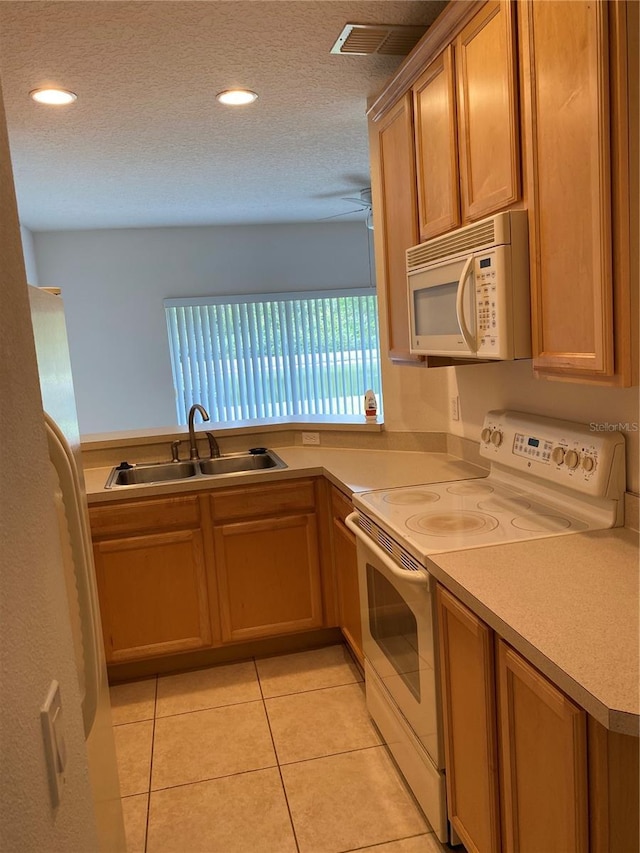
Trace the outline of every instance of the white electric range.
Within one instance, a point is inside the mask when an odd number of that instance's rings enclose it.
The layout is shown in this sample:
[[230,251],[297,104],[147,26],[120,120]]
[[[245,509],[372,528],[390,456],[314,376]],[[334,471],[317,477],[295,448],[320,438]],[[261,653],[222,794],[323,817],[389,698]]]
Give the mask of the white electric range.
[[433,583],[426,569],[427,557],[446,552],[484,547],[622,525],[625,482],[624,437],[618,432],[598,429],[598,425],[585,425],[508,411],[492,411],[486,415],[481,435],[480,454],[491,463],[487,477],[353,494],[354,512],[346,521],[356,534],[367,702],[370,712],[440,841],[454,841],[447,824],[433,626]]
[[390,536],[424,567],[427,557],[440,552],[466,549],[616,526],[623,523],[623,500],[625,487],[624,438],[618,433],[595,432],[583,425],[509,412],[489,412],[485,419],[480,454],[491,461],[491,472],[484,478],[374,491],[354,495],[354,505],[359,512],[359,524],[389,551],[384,532]]

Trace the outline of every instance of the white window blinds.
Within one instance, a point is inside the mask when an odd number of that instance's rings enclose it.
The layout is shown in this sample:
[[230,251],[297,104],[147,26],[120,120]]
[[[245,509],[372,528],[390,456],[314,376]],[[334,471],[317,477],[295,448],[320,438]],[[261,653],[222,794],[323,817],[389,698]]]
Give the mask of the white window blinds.
[[381,387],[376,295],[370,288],[334,291],[164,300],[175,388],[178,423],[185,425],[189,408],[195,403],[203,403],[214,421],[224,422],[298,415],[343,415],[363,413],[363,393],[370,387],[380,396]]

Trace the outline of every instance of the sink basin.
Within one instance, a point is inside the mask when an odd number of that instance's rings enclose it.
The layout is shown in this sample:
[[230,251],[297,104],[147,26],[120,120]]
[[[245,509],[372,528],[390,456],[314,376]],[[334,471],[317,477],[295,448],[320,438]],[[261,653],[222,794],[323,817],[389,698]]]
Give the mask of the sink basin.
[[127,469],[113,468],[104,488],[120,488],[146,484],[151,484],[185,480],[202,479],[256,472],[263,470],[287,468],[287,464],[270,449],[259,453],[246,452],[229,454],[196,462],[192,461],[137,464]]
[[126,469],[113,469],[107,482],[106,488],[154,483],[186,479],[196,476],[197,470],[194,462],[172,462],[168,463],[160,463],[142,464]]
[[200,469],[204,475],[215,476],[268,469],[286,467],[285,463],[271,451],[258,454],[243,453],[231,454],[198,462]]

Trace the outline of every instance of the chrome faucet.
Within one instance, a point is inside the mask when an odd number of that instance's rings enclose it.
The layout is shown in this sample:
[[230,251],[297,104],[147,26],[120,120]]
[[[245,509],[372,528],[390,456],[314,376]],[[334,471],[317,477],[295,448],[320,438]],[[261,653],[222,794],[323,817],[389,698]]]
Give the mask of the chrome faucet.
[[194,404],[189,410],[188,419],[188,424],[190,448],[190,459],[195,460],[199,460],[199,456],[195,434],[194,421],[196,410],[200,413],[204,421],[209,421],[209,415],[202,405],[198,404]]

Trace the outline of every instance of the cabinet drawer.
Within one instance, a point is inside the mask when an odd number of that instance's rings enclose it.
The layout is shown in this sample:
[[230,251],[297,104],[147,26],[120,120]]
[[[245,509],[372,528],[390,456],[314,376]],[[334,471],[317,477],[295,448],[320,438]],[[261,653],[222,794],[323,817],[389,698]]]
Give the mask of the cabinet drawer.
[[219,493],[212,493],[210,497],[212,516],[215,521],[271,515],[294,510],[308,509],[313,510],[315,506],[314,482],[310,480],[296,480],[284,483],[270,484],[266,487],[259,486],[225,490]]
[[142,501],[135,501],[119,504],[112,504],[90,507],[89,514],[92,538],[97,539],[131,533],[162,532],[170,530],[194,528],[199,527],[200,523],[199,501],[197,496],[184,496]]
[[333,486],[331,492],[331,504],[333,517],[344,522],[347,516],[354,510],[351,502],[340,490]]

